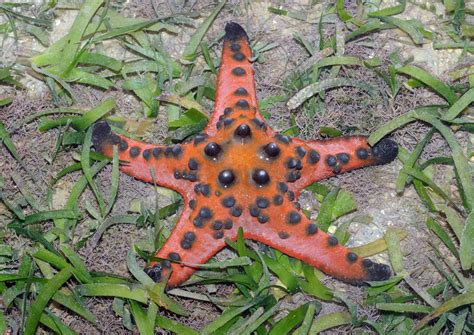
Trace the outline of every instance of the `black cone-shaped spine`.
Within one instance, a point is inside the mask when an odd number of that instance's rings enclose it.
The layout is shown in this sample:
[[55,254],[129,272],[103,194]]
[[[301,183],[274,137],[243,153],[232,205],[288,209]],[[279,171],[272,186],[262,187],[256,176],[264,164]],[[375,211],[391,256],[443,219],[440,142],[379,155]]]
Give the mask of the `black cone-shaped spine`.
[[231,41],[236,41],[242,38],[245,38],[248,42],[248,36],[242,26],[241,27],[238,23],[232,22],[226,23],[225,30],[226,33],[223,39]]

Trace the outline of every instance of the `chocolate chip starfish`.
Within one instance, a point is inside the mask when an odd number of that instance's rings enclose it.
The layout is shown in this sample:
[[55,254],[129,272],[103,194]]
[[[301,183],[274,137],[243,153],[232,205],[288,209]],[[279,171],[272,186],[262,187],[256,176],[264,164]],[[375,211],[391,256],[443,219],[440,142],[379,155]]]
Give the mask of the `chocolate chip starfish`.
[[153,183],[153,174],[157,184],[177,191],[184,197],[184,207],[179,220],[166,242],[155,254],[164,261],[152,261],[146,272],[157,282],[172,270],[167,287],[174,287],[188,279],[197,268],[185,264],[203,264],[226,246],[225,237],[235,241],[239,227],[243,228],[245,238],[261,242],[312,265],[330,275],[346,282],[357,284],[367,281],[385,280],[390,277],[389,267],[359,257],[349,249],[339,244],[336,238],[323,232],[303,214],[297,201],[300,190],[312,183],[353,169],[390,162],[397,156],[398,148],[395,142],[386,138],[373,147],[369,146],[365,136],[347,136],[321,141],[307,141],[282,135],[267,126],[258,110],[250,48],[247,34],[241,26],[235,23],[226,24],[222,60],[217,79],[217,91],[214,112],[208,125],[202,133],[195,136],[193,142],[169,146],[147,144],[114,134],[106,122],[95,123],[93,130],[93,141],[95,150],[112,157],[113,145],[118,145],[119,159],[128,163],[120,167],[122,171],[140,180]]

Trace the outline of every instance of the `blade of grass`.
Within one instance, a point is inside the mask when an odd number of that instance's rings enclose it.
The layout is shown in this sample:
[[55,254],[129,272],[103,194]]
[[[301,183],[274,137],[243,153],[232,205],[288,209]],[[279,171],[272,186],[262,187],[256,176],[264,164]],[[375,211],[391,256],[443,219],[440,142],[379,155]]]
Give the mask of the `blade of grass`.
[[[331,48],[326,48],[322,50],[312,53],[311,57],[307,59],[306,59],[300,64],[297,67],[292,73],[291,76],[298,77],[299,77],[309,70],[313,68],[316,64],[326,57],[327,57],[334,53],[334,50]],[[262,99],[259,103],[259,105],[262,101]]]
[[467,316],[469,312],[469,309],[466,308],[464,311],[458,314],[453,322],[454,324],[452,335],[462,335]]
[[411,288],[414,292],[433,308],[437,308],[439,305],[438,301],[431,296],[426,290],[421,287],[408,275],[408,274],[404,276],[404,280]]
[[122,87],[127,90],[132,90],[134,94],[140,98],[146,117],[155,117],[157,114],[159,106],[158,101],[154,98],[161,93],[160,87],[158,86],[157,82],[154,77],[150,72],[145,75],[124,81]]
[[[33,280],[34,274],[34,270],[33,263],[31,263],[31,265],[29,269],[28,276],[27,280],[26,280],[24,288],[25,288],[24,293],[26,297],[30,295],[32,287]],[[25,319],[27,318],[27,312],[31,312],[31,310],[27,310],[28,302],[27,298],[22,300],[20,310],[21,308],[21,317],[20,328],[21,328],[25,327],[25,323],[26,323]],[[40,290],[44,289],[43,285]],[[54,278],[52,276],[50,280]],[[17,286],[20,283],[16,283]],[[37,296],[38,300],[39,296]]]
[[449,202],[452,206],[456,207],[455,203],[451,200],[448,196],[436,183],[424,173],[419,170],[415,168],[406,168],[408,169],[403,168],[401,171],[414,178],[415,178],[423,183],[428,186],[435,192],[445,200]]
[[401,251],[400,245],[400,241],[395,230],[389,228],[386,233],[384,237],[387,247],[390,258],[391,263],[395,273],[400,274],[404,272],[403,261],[403,257]]
[[417,108],[399,116],[391,120],[383,125],[370,135],[368,141],[371,146],[375,145],[379,141],[384,137],[392,132],[397,129],[411,122],[415,121],[417,113],[430,113],[434,114],[439,113],[443,106],[425,106]]
[[18,154],[15,146],[11,140],[9,134],[6,129],[3,123],[0,120],[0,142],[4,144],[7,149],[17,161],[20,161],[20,158]]
[[158,314],[156,317],[156,324],[160,327],[164,329],[168,330],[179,335],[199,335],[200,333],[193,329],[177,321],[166,318],[165,317]]
[[446,216],[446,220],[454,233],[457,239],[460,241],[464,227],[464,223],[463,223],[461,218],[457,212],[453,209],[447,206],[440,206],[441,211],[444,212],[445,216]]
[[150,298],[158,305],[179,315],[185,315],[186,313],[185,309],[180,305],[176,302],[168,297],[165,293],[166,281],[162,281],[156,284],[143,270],[138,264],[135,257],[135,253],[132,248],[127,255],[127,265],[129,270],[132,274],[140,283],[144,285]]
[[209,112],[205,110],[203,106],[202,106],[197,102],[189,98],[185,97],[181,97],[176,94],[167,93],[163,93],[158,97],[156,98],[160,101],[171,103],[182,107],[189,110],[194,109],[206,116],[206,118],[209,118],[210,114]]
[[[352,248],[353,251],[360,256],[363,257],[373,256],[374,255],[384,251],[387,249],[387,244],[384,237],[369,243],[365,244],[364,245]],[[405,231],[398,229],[393,229],[397,232],[396,233],[398,239],[401,240],[407,237],[408,235]]]
[[13,102],[13,98],[11,97],[0,96],[0,107],[3,106],[5,106],[12,103]]
[[441,119],[445,121],[451,121],[457,117],[460,113],[474,101],[474,88],[472,88],[469,90],[460,97],[449,109],[442,117]]
[[447,314],[443,314],[433,326],[432,328],[431,326],[430,333],[429,331],[428,335],[436,335],[441,334],[445,324],[448,319],[448,315]]
[[150,289],[154,287],[156,283],[146,274],[138,264],[136,260],[136,255],[132,247],[127,254],[127,265],[129,270],[136,279],[147,288],[149,288]]
[[70,123],[73,128],[79,131],[83,131],[89,127],[109,112],[115,107],[115,101],[112,99],[107,99],[101,103],[96,107],[90,110],[85,112],[80,116],[73,116],[61,117],[53,120],[51,119],[45,119],[41,121],[38,129],[43,132],[48,130],[59,126],[66,125]]
[[[446,271],[444,266],[437,259],[433,257],[429,257],[430,261],[432,262],[436,269],[447,281],[452,288],[457,292],[461,292],[462,288],[459,285],[458,281],[456,280],[455,279],[455,275]],[[437,247],[432,247],[435,251],[436,256],[440,258],[442,257],[441,255],[436,248]],[[448,287],[447,285],[444,289],[445,292]],[[432,242],[430,244],[433,246]]]
[[340,189],[336,188],[337,189],[332,190],[326,195],[321,203],[320,208],[316,222],[322,231],[327,232],[328,229],[332,221],[333,215],[333,211],[337,198]]
[[369,297],[374,297],[382,293],[382,292],[386,292],[399,283],[403,278],[403,276],[393,276],[389,279],[384,281],[370,282],[367,283],[372,287],[368,288],[367,292]]
[[432,219],[433,218],[428,217],[426,221],[426,224],[429,229],[440,239],[456,258],[459,258],[459,254],[453,242],[449,236],[441,226],[439,223]]
[[275,325],[273,325],[268,335],[284,335],[289,334],[291,330],[301,323],[304,319],[310,303],[306,303],[293,310],[289,312],[287,316],[278,321]]
[[424,327],[427,323],[443,314],[461,306],[474,304],[474,292],[467,292],[462,294],[457,295],[441,304],[439,307],[432,311],[419,322],[416,326],[414,330],[417,331]]
[[103,34],[98,35],[93,37],[91,41],[93,43],[95,43],[103,41],[135,32],[143,30],[147,28],[156,27],[152,29],[157,31],[165,28],[166,27],[171,27],[168,25],[164,25],[159,21],[163,20],[160,18],[151,20],[137,23],[119,27],[114,28]]
[[344,0],[336,0],[336,10],[339,18],[344,22],[346,22],[352,19],[352,15],[348,14],[344,7]]
[[430,212],[437,212],[437,208],[430,196],[428,192],[429,186],[426,186],[422,181],[415,178],[414,180],[413,178],[413,185],[416,191],[422,202],[425,206]]
[[378,30],[391,29],[395,27],[394,25],[381,23],[379,19],[373,20],[371,18],[368,22],[360,26],[355,30],[345,35],[345,41],[348,42],[356,38],[370,33]]
[[129,301],[132,314],[139,331],[140,335],[153,335],[154,333],[154,323],[155,323],[153,319],[149,319],[147,318],[147,314],[144,310],[142,306],[137,302],[132,300]]
[[74,21],[72,26],[68,33],[64,48],[61,52],[61,60],[58,64],[61,73],[67,73],[74,67],[81,45],[81,40],[86,29],[92,19],[99,8],[99,7],[103,5],[104,0],[86,0]]
[[290,292],[294,292],[298,287],[298,277],[294,274],[287,268],[277,260],[273,259],[266,255],[263,255],[264,260],[269,269],[274,273],[275,273],[280,280]]
[[60,247],[60,251],[64,254],[77,272],[80,273],[81,282],[84,283],[89,283],[93,282],[93,279],[88,270],[86,266],[79,256],[71,249],[69,248],[65,245],[61,245]]
[[94,324],[98,323],[95,315],[90,311],[80,302],[78,300],[73,294],[69,293],[65,293],[60,290],[56,292],[52,298],[54,301],[64,306],[80,316]]
[[412,40],[415,44],[421,44],[424,42],[423,35],[415,25],[411,22],[410,21],[388,16],[379,16],[379,19],[384,22],[395,26],[409,35]]
[[185,262],[181,263],[187,266],[194,267],[195,267],[203,269],[225,269],[231,267],[237,267],[249,265],[253,264],[250,258],[245,256],[243,257],[239,257],[233,258],[228,260],[215,263],[199,264],[189,263]]
[[80,116],[68,116],[66,117],[62,117],[54,119],[45,118],[41,120],[38,129],[42,132],[46,131],[50,129],[62,126],[72,125],[74,123],[79,121],[80,120]]
[[214,299],[209,297],[208,295],[189,291],[181,289],[175,289],[177,288],[166,291],[170,295],[181,297],[188,298],[195,300],[199,300],[202,301],[211,302],[215,301]]
[[210,53],[208,44],[204,41],[201,44],[201,49],[205,60],[207,65],[208,65],[211,72],[215,75],[217,74],[217,71],[215,67],[211,56]]
[[[244,235],[243,230],[241,227],[238,230],[238,234],[236,244],[236,248],[237,252],[240,257],[251,257],[256,255],[246,246],[244,239]],[[255,266],[249,264],[242,267],[247,276],[256,284],[259,280],[261,276],[261,271]],[[257,262],[259,260],[254,258]]]
[[[66,175],[72,172],[77,171],[82,169],[81,163],[79,162],[77,162],[65,168],[56,174],[56,175],[51,182],[51,186],[52,186],[60,179]],[[83,140],[80,142],[83,143]]]
[[435,157],[427,160],[420,164],[420,169],[423,170],[432,165],[438,164],[445,165],[454,165],[454,162],[452,158],[450,157],[442,156],[438,156],[440,157]]
[[196,57],[196,52],[205,34],[208,30],[217,16],[220,12],[228,0],[224,0],[217,5],[210,15],[206,19],[199,27],[192,36],[190,41],[185,48],[182,56],[185,61],[193,61]]
[[35,300],[30,307],[27,320],[25,324],[24,335],[35,335],[37,327],[43,311],[46,307],[48,303],[51,298],[64,284],[67,280],[71,277],[72,273],[69,268],[65,268],[59,272],[50,280],[42,288]]
[[188,111],[181,115],[179,119],[171,121],[168,122],[168,127],[171,128],[179,128],[185,126],[190,126],[198,124],[203,121],[207,123],[207,115],[204,114],[197,110],[193,108],[192,108],[188,110]]
[[103,233],[110,227],[115,224],[136,224],[137,220],[139,219],[139,215],[119,215],[115,216],[109,217],[103,221],[97,229],[93,236],[89,242],[89,246],[92,250],[97,245]]
[[319,299],[324,300],[332,300],[333,295],[332,291],[320,281],[317,277],[315,273],[315,268],[306,264],[303,264],[303,271],[306,281],[299,280],[299,286],[307,293],[314,296]]
[[352,317],[350,313],[346,312],[334,312],[319,317],[313,321],[310,329],[309,334],[317,334],[323,331],[340,326],[347,324],[352,324]]
[[18,205],[19,204],[10,203],[12,202],[8,201],[2,192],[0,192],[0,199],[2,202],[18,219],[23,220],[24,220],[25,216],[22,210]]
[[368,13],[369,18],[370,17],[387,16],[391,16],[399,14],[405,11],[406,4],[406,0],[398,0],[399,4],[399,5],[391,7],[386,8]]
[[351,65],[364,66],[364,64],[362,60],[358,57],[350,56],[330,56],[332,57],[327,57],[320,60],[315,64],[314,65],[315,67],[320,68],[329,66],[342,65]]
[[122,62],[108,56],[98,53],[82,52],[78,58],[78,62],[84,64],[100,66],[112,70],[110,71],[118,72],[122,69]]
[[287,105],[290,110],[298,107],[311,97],[315,95],[330,89],[348,86],[355,87],[362,89],[366,91],[371,95],[377,90],[366,82],[348,78],[332,78],[330,79],[326,79],[309,85],[304,88],[298,92],[292,97],[288,100]]
[[204,74],[202,75],[194,76],[182,81],[178,81],[175,86],[175,91],[178,95],[183,96],[187,94],[192,90],[202,86],[206,85],[209,79],[209,78],[208,74]]
[[[148,60],[138,60],[140,61],[135,61],[124,64],[120,73],[124,76],[135,73],[153,72],[156,73],[163,73],[164,69],[163,65],[159,64],[157,61],[153,60],[154,61]],[[181,71],[176,68],[172,68],[172,77],[179,77]]]
[[355,199],[353,195],[347,191],[342,189],[337,193],[337,197],[333,207],[331,215],[331,219],[334,220],[344,215],[351,213],[357,209],[357,205]]
[[216,332],[228,322],[238,316],[242,314],[250,308],[261,302],[262,298],[260,297],[248,302],[248,303],[241,307],[229,307],[222,313],[220,317],[208,324],[204,328],[200,329],[202,334],[212,334]]
[[115,297],[126,298],[134,300],[140,302],[144,304],[147,303],[148,298],[145,290],[141,288],[137,287],[133,287],[125,284],[101,283],[95,283],[91,284],[78,285],[74,288],[75,292],[81,296],[94,296]]
[[15,274],[6,274],[2,273],[1,275],[0,273],[0,282],[6,282],[23,281],[27,279],[27,278],[21,275]]
[[287,16],[294,19],[303,21],[307,21],[307,16],[308,16],[307,12],[291,11],[286,10],[284,9],[272,7],[268,7],[267,9],[270,13],[285,16]]
[[88,282],[90,275],[72,267],[63,257],[49,250],[40,249],[32,255],[36,259],[46,262],[56,268],[62,270],[66,268],[70,268],[72,272],[76,279],[80,282]]
[[107,208],[105,212],[105,215],[109,214],[112,209],[116,199],[118,191],[119,181],[119,168],[118,149],[116,145],[114,145],[113,148],[112,168],[111,177],[111,191],[109,199]]
[[65,335],[76,335],[77,333],[64,324],[59,317],[58,317],[51,312],[47,310],[45,311],[47,312],[42,313],[39,322],[40,322],[44,325],[52,330],[58,334]]
[[46,221],[54,219],[75,219],[77,218],[77,214],[73,210],[69,209],[65,209],[61,210],[57,210],[45,211],[33,214],[26,216],[23,223],[24,225],[28,225],[39,222]]
[[376,308],[380,310],[406,314],[404,313],[420,313],[427,314],[432,312],[433,308],[429,306],[417,304],[395,303],[377,303]]
[[[263,313],[259,315],[258,310],[255,313],[254,311],[245,323],[239,328],[233,330],[231,334],[235,335],[239,334],[244,335],[250,335],[261,325],[273,315],[275,314],[279,307],[278,303],[271,307]],[[263,312],[264,311],[263,307],[259,307],[261,308]]]
[[429,123],[437,129],[444,138],[450,147],[452,152],[452,156],[460,182],[458,185],[459,189],[464,192],[467,208],[471,211],[474,207],[474,185],[472,181],[470,170],[467,158],[465,156],[461,147],[450,129],[442,124],[438,119],[425,113],[418,113],[416,117],[421,120]]
[[33,194],[30,190],[30,186],[28,182],[26,182],[22,176],[15,171],[14,171],[10,173],[10,175],[15,184],[18,188],[24,199],[35,211],[42,211],[43,207],[39,204],[39,201]]
[[60,76],[44,68],[39,67],[34,64],[32,64],[32,69],[33,69],[37,72],[45,76],[46,82],[54,98],[58,100],[59,99],[57,89],[55,86],[55,82],[60,85],[60,90],[65,90],[69,97],[72,97],[73,95],[72,87]]
[[41,232],[36,231],[29,229],[24,228],[22,224],[17,224],[11,223],[6,226],[10,229],[13,229],[16,233],[34,241],[39,243],[45,247],[45,248],[54,253],[58,253],[57,252],[52,244],[47,240],[46,240]]
[[463,270],[468,270],[474,268],[474,248],[473,244],[474,238],[474,212],[471,212],[467,218],[465,222],[464,227],[460,241],[459,253],[461,265]]
[[106,90],[112,87],[114,87],[114,83],[112,81],[97,74],[91,73],[84,70],[80,70],[76,68],[71,70],[67,76],[64,76],[64,79],[69,82],[76,82],[84,84],[98,87]]
[[83,143],[85,134],[82,132],[72,132],[67,132],[61,133],[62,137],[62,140],[58,142],[64,146],[73,145],[79,145]]
[[[304,319],[301,326],[292,334],[295,335],[305,335],[309,334],[312,323],[314,316],[317,312],[317,307],[316,303],[310,303],[308,308]],[[321,307],[319,307],[320,311]]]
[[397,69],[397,72],[406,74],[425,84],[431,88],[441,96],[452,105],[455,103],[458,98],[454,91],[448,86],[441,81],[430,74],[426,71],[420,68],[413,65],[407,65]]
[[[86,177],[82,176],[76,183],[73,187],[71,191],[68,199],[66,203],[65,208],[73,209],[77,208],[78,199],[88,184]],[[63,242],[67,239],[66,233],[66,225],[71,226],[67,228],[72,229],[75,221],[63,219],[55,219],[55,225],[60,231],[59,233],[60,241]],[[102,161],[92,166],[91,171],[92,177],[105,167],[108,163],[108,161]]]
[[97,121],[109,112],[115,107],[115,99],[107,99],[89,111],[85,112],[82,116],[77,122],[73,122],[72,125],[75,129],[79,131],[83,131],[92,125],[93,123]]
[[238,286],[239,291],[246,290],[246,288],[254,290],[258,288],[257,287],[255,281],[250,277],[246,274],[238,273],[231,273],[233,274],[225,273],[220,273],[200,271],[194,276],[199,278],[202,277],[202,279],[190,280],[186,282],[189,286],[190,285],[198,283],[203,284],[226,283],[232,283]]
[[[432,127],[428,132],[421,141],[418,142],[415,148],[408,158],[404,163],[404,168],[413,168],[413,167],[418,159],[427,143],[430,141],[435,131]],[[406,186],[407,181],[409,176],[407,174],[400,171],[400,172],[396,180],[396,192],[400,194],[402,193]]]
[[90,164],[90,151],[92,139],[92,128],[89,128],[86,133],[83,145],[81,156],[81,163],[84,174],[95,196],[99,206],[100,212],[103,218],[105,214],[105,202],[102,195],[98,189],[97,185],[93,179]]

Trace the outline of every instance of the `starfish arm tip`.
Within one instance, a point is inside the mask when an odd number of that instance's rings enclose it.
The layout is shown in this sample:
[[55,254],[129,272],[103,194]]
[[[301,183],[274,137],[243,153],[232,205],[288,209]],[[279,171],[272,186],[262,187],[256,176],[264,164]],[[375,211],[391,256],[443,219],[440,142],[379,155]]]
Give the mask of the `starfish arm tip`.
[[155,283],[159,283],[166,280],[166,290],[172,289],[178,286],[182,282],[170,281],[169,278],[172,273],[171,271],[172,269],[170,261],[165,260],[159,263],[156,263],[145,268],[144,271]]
[[397,157],[398,153],[398,147],[397,143],[393,140],[389,138],[385,138],[378,142],[372,149],[373,153],[377,160],[379,164],[383,164],[388,163],[392,161]]
[[234,41],[241,39],[239,38],[244,38],[248,41],[248,36],[242,26],[237,23],[233,22],[228,22],[225,27],[225,31],[226,33],[224,38],[225,40]]
[[389,266],[385,264],[379,263],[375,263],[371,261],[367,260],[364,260],[368,262],[365,265],[367,272],[367,276],[366,281],[381,281],[388,280],[391,276],[392,274]]
[[110,139],[112,134],[111,129],[109,125],[106,121],[99,121],[94,124],[92,130],[92,142],[95,149],[100,152],[102,147],[104,143]]
[[157,282],[161,281],[162,275],[162,266],[159,264],[155,264],[155,265],[145,268],[145,272],[153,281]]

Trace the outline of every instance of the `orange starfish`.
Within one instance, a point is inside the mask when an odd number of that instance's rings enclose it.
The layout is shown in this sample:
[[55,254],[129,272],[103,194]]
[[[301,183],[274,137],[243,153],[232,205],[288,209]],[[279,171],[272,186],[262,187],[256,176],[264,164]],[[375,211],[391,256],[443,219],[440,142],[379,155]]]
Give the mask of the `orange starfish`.
[[395,142],[386,138],[373,147],[369,146],[365,136],[348,136],[322,141],[307,141],[282,135],[267,126],[258,110],[250,48],[247,34],[241,26],[235,23],[228,23],[225,28],[223,55],[217,81],[217,91],[214,112],[208,125],[202,133],[195,136],[193,142],[169,146],[147,144],[114,134],[106,122],[94,124],[93,135],[94,148],[108,156],[112,156],[113,145],[118,145],[119,159],[130,163],[121,166],[122,171],[143,181],[152,182],[152,169],[159,185],[176,190],[184,197],[184,207],[179,220],[167,241],[156,253],[156,257],[164,261],[152,261],[146,272],[157,282],[172,270],[167,285],[173,288],[188,279],[197,268],[185,264],[203,264],[226,246],[224,237],[235,241],[239,227],[243,228],[245,238],[261,242],[312,265],[330,275],[344,281],[356,284],[366,281],[386,280],[390,277],[389,267],[359,257],[349,249],[339,244],[338,239],[323,232],[303,214],[297,201],[299,193],[305,187],[315,182],[353,169],[390,162],[397,156],[398,148]]

